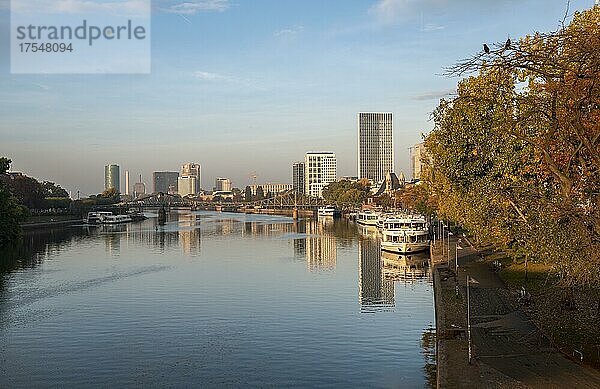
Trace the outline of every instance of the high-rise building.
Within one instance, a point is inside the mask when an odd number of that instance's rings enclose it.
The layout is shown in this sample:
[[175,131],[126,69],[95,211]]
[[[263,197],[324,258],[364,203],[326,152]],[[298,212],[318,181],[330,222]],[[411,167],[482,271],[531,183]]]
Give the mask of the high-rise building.
[[134,185],[134,198],[137,198],[141,196],[146,194],[146,187],[144,183],[143,182],[139,182],[135,184]]
[[337,171],[337,162],[335,153],[331,152],[308,152],[305,156],[305,194],[314,197],[322,197],[323,188],[327,186],[330,183],[336,181]]
[[304,162],[295,162],[293,165],[293,189],[296,193],[301,194],[305,194],[305,166]]
[[197,195],[196,188],[197,186],[196,181],[196,177],[192,176],[187,176],[183,177],[178,177],[178,194],[183,197],[190,195]]
[[366,178],[378,183],[384,180],[387,174],[394,171],[393,138],[393,128],[392,113],[358,113],[358,170],[359,178]]
[[195,177],[195,194],[200,193],[201,189],[201,165],[194,163],[187,163],[181,166],[181,170],[180,177]]
[[426,151],[424,143],[419,143],[412,147],[411,152],[412,167],[413,179],[416,180],[420,180],[421,178],[423,167],[423,161],[426,157]]
[[129,176],[129,172],[127,169],[125,172],[125,195],[129,196],[127,195],[131,194],[129,192],[130,183]]
[[254,184],[250,185],[252,195],[256,195],[258,187],[262,187],[264,195],[270,193],[274,195],[291,190],[292,188],[292,184],[272,183],[267,183],[260,185]]
[[179,172],[172,172],[164,171],[162,172],[153,172],[153,189],[154,193],[160,193],[158,192],[174,194],[178,192],[178,184]]
[[107,190],[113,188],[120,192],[120,166],[113,164],[104,166],[104,176],[105,182],[104,189]]
[[232,183],[230,179],[226,178],[216,178],[215,183],[215,191],[227,191],[227,192],[232,190]]

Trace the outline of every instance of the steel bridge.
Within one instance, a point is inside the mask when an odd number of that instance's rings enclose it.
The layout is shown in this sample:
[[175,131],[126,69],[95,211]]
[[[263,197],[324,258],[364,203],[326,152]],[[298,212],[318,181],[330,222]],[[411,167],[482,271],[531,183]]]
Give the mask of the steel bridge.
[[292,190],[290,190],[265,199],[248,202],[218,201],[207,201],[197,197],[182,197],[178,195],[169,194],[160,192],[152,194],[145,195],[133,200],[121,203],[121,205],[126,206],[142,208],[158,208],[162,207],[175,208],[188,208],[192,209],[196,208],[217,207],[233,208],[240,209],[245,208],[264,209],[282,209],[315,210],[322,206],[326,205],[325,200],[303,195],[298,195]]

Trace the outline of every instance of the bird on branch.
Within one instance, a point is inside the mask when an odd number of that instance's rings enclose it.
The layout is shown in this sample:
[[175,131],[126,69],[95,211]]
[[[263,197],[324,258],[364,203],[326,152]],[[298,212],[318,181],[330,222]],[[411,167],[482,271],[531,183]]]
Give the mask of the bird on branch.
[[508,38],[505,45],[505,50],[507,50],[511,49],[511,40],[512,39]]
[[488,54],[490,53],[490,49],[488,45],[484,43],[483,45],[484,51],[487,55]]

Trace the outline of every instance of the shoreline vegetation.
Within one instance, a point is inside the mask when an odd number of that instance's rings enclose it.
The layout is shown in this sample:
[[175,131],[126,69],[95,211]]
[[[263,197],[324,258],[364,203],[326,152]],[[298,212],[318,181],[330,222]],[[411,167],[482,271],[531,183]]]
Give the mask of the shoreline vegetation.
[[484,46],[482,51],[448,68],[447,75],[462,77],[455,96],[442,100],[433,114],[434,130],[424,137],[425,155],[421,161],[424,165],[420,186],[404,191],[401,203],[437,219],[453,223],[472,237],[474,246],[480,249],[485,266],[496,266],[497,274],[514,298],[520,294],[527,297],[522,310],[550,341],[568,357],[598,369],[600,365],[600,210],[600,41],[600,5],[587,10],[575,13],[571,22],[553,32],[538,32],[532,35]]

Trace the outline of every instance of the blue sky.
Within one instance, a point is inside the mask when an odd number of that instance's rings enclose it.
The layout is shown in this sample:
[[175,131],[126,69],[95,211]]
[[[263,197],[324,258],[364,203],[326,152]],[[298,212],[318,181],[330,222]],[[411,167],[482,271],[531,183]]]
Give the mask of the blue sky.
[[[291,163],[302,159],[305,151],[334,150],[338,157],[338,175],[356,175],[356,113],[363,111],[394,112],[396,170],[409,175],[409,148],[433,127],[428,117],[442,97],[453,90],[457,80],[440,76],[443,67],[480,50],[482,43],[521,37],[536,30],[556,30],[565,13],[567,0],[502,0],[494,1],[454,0],[304,1],[218,0],[153,1],[152,29],[152,72],[148,75],[11,75],[8,56],[10,17],[6,0],[0,0],[0,154],[13,158],[13,168],[39,178],[53,180],[70,190],[96,194],[103,189],[103,164],[116,163],[136,177],[141,173],[147,185],[154,170],[177,170],[184,161],[203,164],[203,188],[213,188],[215,175],[230,177],[238,188],[249,184],[251,172],[257,171],[259,182],[291,182]],[[570,12],[592,6],[594,0],[573,0]],[[58,0],[73,5],[81,0]]]

